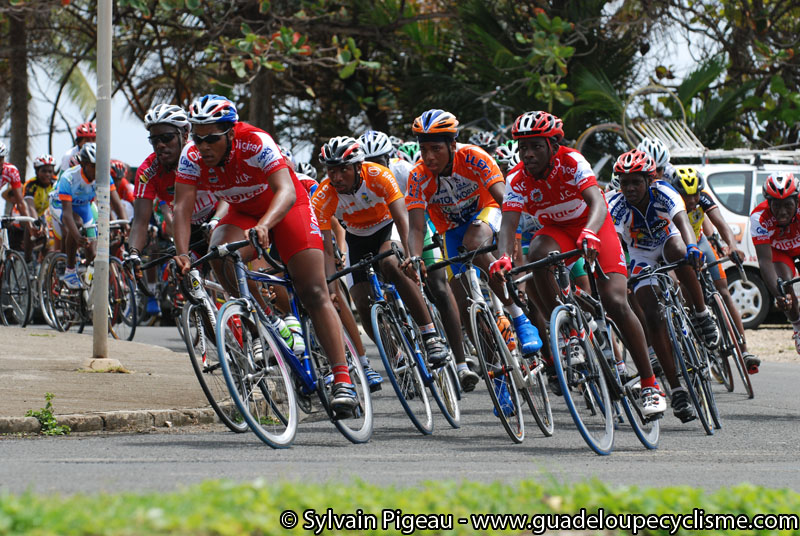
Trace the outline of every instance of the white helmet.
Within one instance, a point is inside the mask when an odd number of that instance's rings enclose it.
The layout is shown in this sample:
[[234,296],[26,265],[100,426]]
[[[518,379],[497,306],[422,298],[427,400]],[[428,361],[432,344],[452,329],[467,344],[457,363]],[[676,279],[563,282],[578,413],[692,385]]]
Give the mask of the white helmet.
[[78,154],[78,156],[80,163],[96,163],[96,142],[86,142],[81,148]]
[[279,145],[278,147],[283,157],[287,160],[293,164],[295,163],[294,159],[293,154],[290,148],[287,147],[282,145]]
[[520,161],[518,149],[518,141],[512,140],[497,147],[494,152],[493,155],[497,163],[507,166],[509,170],[518,164]]
[[4,143],[0,142],[0,158],[5,158],[8,154],[8,149],[6,145]]
[[657,138],[649,137],[644,137],[637,147],[637,149],[646,153],[654,160],[657,169],[663,168],[669,163],[670,155],[668,150],[662,141]]
[[404,143],[403,140],[395,136],[389,136],[389,139],[394,149],[397,150]]
[[395,150],[387,134],[379,131],[368,130],[358,138],[358,140],[365,154],[365,158],[381,156],[391,153]]
[[317,170],[308,162],[303,161],[298,163],[297,167],[297,171],[308,176],[314,180],[317,180]]
[[149,130],[153,125],[160,124],[169,124],[185,131],[189,130],[189,120],[187,114],[180,106],[162,103],[155,106],[148,111],[144,118],[145,128]]

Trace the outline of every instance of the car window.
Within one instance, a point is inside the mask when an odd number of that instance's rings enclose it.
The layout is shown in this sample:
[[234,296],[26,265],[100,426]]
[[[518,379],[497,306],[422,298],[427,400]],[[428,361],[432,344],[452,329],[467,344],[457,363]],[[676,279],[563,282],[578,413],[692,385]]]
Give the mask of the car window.
[[730,211],[737,214],[747,216],[750,211],[749,200],[750,179],[751,175],[751,171],[731,171],[729,172],[720,172],[710,174],[707,179],[710,187],[717,198],[724,207]]

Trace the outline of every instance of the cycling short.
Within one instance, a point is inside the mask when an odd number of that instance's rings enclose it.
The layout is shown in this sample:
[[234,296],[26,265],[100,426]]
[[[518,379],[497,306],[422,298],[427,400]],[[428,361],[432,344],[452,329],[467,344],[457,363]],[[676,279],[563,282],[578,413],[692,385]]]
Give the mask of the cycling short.
[[[346,256],[346,264],[348,267],[356,264],[368,255],[377,255],[382,245],[390,240],[400,242],[400,237],[395,225],[391,221],[373,234],[366,236],[358,236],[350,233],[346,233],[346,241],[348,248]],[[368,276],[366,268],[352,272],[347,275],[347,286],[351,287],[356,284],[368,282]]]
[[[629,257],[628,266],[630,276],[638,275],[644,268],[651,266],[655,267],[665,263],[669,262],[664,256],[664,244],[655,250],[645,250],[637,248],[628,248]],[[657,280],[648,278],[638,281],[631,290],[635,291],[642,287],[649,286],[657,286]],[[678,234],[678,239],[681,239]]]
[[[446,231],[443,236],[444,256],[446,258],[454,257],[459,255],[459,249],[463,244],[464,237],[466,233],[471,226],[478,225],[482,223],[488,225],[494,233],[499,232],[500,225],[502,217],[502,210],[498,207],[486,207],[478,213],[473,216],[472,220],[457,227]],[[462,273],[465,269],[464,265],[457,263],[447,266],[447,275],[449,280],[456,274]]]
[[772,259],[773,263],[781,263],[787,266],[791,271],[793,278],[797,273],[793,260],[793,258],[800,256],[800,250],[795,250],[788,252],[784,250],[779,250],[773,247],[772,250]]
[[[308,249],[323,249],[321,232],[315,215],[308,201],[308,196],[305,190],[300,185],[301,190],[297,192],[297,199],[283,219],[274,226],[269,233],[271,243],[275,245],[282,259],[290,261],[293,256],[301,251]],[[227,214],[220,220],[219,225],[232,225],[246,231],[256,226],[267,210],[274,194],[269,190],[257,198],[262,202],[244,205],[238,204],[231,204]]]
[[[597,262],[604,273],[619,273],[627,276],[627,268],[622,247],[610,216],[607,216],[597,235],[601,243],[597,258]],[[546,225],[536,232],[534,239],[539,236],[546,236],[556,241],[561,252],[577,249],[577,240],[584,228],[582,225],[575,225],[553,224]],[[567,266],[571,268],[581,257],[576,256],[567,260]]]
[[[697,243],[698,248],[703,252],[706,257],[706,262],[713,262],[719,259],[719,258],[714,249],[705,235],[701,235],[701,236]],[[720,264],[716,264],[710,268],[710,272],[714,281],[722,280],[726,279],[726,275]]]
[[[73,213],[77,218],[76,223],[79,227],[82,225],[86,226],[95,224],[97,216],[97,207],[93,204],[73,205],[72,208]],[[51,216],[49,220],[51,227],[56,238],[62,240],[64,235],[62,219],[63,213],[62,207],[55,207],[51,205],[49,209]],[[97,238],[97,228],[92,228],[87,230],[87,237],[92,238]]]

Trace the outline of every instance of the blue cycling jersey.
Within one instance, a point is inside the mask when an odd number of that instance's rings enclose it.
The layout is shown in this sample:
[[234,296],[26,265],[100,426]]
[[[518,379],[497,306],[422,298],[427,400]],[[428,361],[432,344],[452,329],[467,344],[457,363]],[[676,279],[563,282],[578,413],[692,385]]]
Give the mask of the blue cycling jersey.
[[[51,207],[62,208],[62,201],[71,201],[74,206],[88,205],[96,198],[96,181],[88,181],[80,166],[76,166],[63,172],[59,178],[50,196]],[[111,190],[114,190],[113,182],[111,182]]]
[[677,233],[673,220],[675,215],[686,210],[683,199],[671,185],[663,181],[654,181],[649,188],[649,204],[644,214],[635,207],[629,204],[621,192],[614,193],[608,200],[609,211],[617,232],[625,245],[629,248],[636,248],[644,250],[653,250],[663,245],[669,237]]

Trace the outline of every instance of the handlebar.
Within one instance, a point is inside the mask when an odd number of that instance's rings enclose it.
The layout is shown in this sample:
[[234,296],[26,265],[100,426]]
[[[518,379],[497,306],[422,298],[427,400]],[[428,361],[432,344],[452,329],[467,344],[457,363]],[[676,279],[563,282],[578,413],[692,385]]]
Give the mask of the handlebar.
[[460,263],[469,259],[471,259],[478,255],[495,251],[497,247],[495,243],[490,245],[484,246],[451,258],[436,262],[427,268],[428,272],[434,271],[455,263]]
[[390,256],[395,255],[395,251],[394,248],[385,251],[374,256],[372,254],[365,257],[357,263],[343,270],[336,272],[326,279],[330,283],[355,271],[368,266]]
[[675,262],[667,264],[654,268],[649,266],[643,269],[640,273],[630,277],[628,280],[628,286],[632,286],[637,282],[648,277],[665,274],[670,271],[683,265],[688,264],[689,260],[685,258]]

